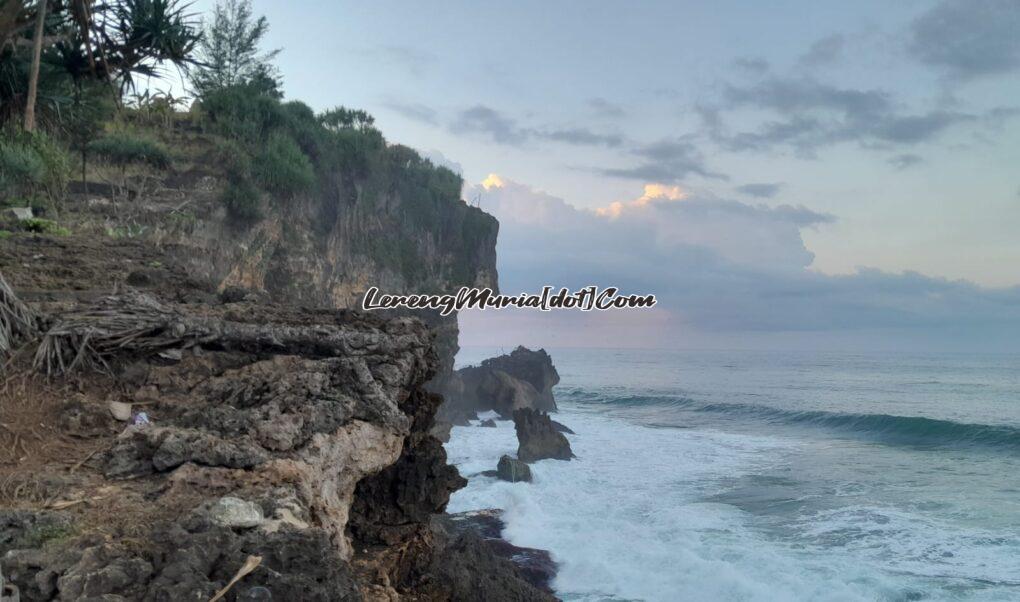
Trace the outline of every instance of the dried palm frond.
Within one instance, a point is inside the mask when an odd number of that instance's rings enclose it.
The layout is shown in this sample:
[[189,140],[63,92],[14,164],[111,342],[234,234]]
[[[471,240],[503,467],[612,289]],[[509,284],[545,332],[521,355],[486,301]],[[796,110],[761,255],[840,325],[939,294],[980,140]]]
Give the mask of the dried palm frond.
[[298,325],[282,323],[247,323],[182,313],[177,308],[160,302],[152,296],[134,291],[106,297],[91,305],[79,307],[58,316],[53,327],[44,334],[36,353],[34,363],[36,369],[49,375],[72,372],[76,369],[107,369],[107,360],[117,355],[148,355],[171,349],[189,348],[198,345],[219,349],[253,352],[288,353],[320,357],[327,356],[362,355],[368,351],[365,335],[343,325]]
[[22,344],[34,338],[38,333],[37,317],[33,311],[20,301],[0,272],[0,360],[8,354]]

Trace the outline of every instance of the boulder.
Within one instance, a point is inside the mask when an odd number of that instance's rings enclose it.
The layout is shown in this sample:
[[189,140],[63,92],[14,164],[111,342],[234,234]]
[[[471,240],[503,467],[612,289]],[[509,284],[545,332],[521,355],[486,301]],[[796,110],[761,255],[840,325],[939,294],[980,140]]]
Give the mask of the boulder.
[[478,426],[481,427],[492,428],[496,428],[497,426],[494,420],[490,419],[486,419],[481,422]]
[[502,480],[512,482],[532,482],[532,477],[530,468],[526,463],[511,457],[507,455],[503,455],[500,459],[497,466],[497,477]]
[[227,496],[219,499],[212,507],[209,512],[209,517],[212,522],[220,526],[237,529],[252,528],[262,523],[264,516],[261,507],[254,503],[234,497]]
[[569,442],[561,432],[557,431],[548,415],[528,408],[515,410],[513,416],[515,428],[519,443],[518,457],[521,461],[530,462],[549,458],[563,460],[570,460],[573,456]]

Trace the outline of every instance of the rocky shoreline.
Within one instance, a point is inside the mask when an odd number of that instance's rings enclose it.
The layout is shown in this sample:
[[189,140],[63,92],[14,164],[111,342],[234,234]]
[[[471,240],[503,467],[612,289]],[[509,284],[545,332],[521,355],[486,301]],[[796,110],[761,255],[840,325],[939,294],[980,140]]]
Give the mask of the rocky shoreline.
[[[110,236],[102,224],[120,218],[110,200],[73,194],[61,219],[74,229],[69,235],[21,234],[0,241],[0,271],[31,316],[31,327],[5,338],[0,406],[0,564],[6,586],[18,587],[21,600],[80,599],[127,600],[209,599],[226,588],[224,600],[549,600],[554,563],[538,551],[526,555],[502,540],[491,520],[485,532],[443,515],[450,494],[466,482],[448,462],[438,436],[494,404],[508,420],[518,408],[555,409],[550,389],[559,379],[550,361],[530,367],[531,352],[516,350],[510,358],[488,362],[473,378],[452,371],[457,345],[456,321],[428,315],[364,314],[347,310],[362,283],[378,278],[403,291],[422,284],[421,277],[398,277],[343,238],[370,218],[344,204],[328,223],[319,220],[326,199],[295,199],[244,231],[231,228],[217,208],[213,173],[198,170],[167,179],[168,187],[130,208],[139,236]],[[430,266],[428,286],[452,286],[451,270],[474,283],[495,287],[495,221],[461,204],[440,209],[465,224],[479,222],[470,247],[440,248],[429,229],[413,235],[435,253],[420,258]],[[188,199],[189,220],[179,219],[181,198]],[[0,303],[7,310],[15,303],[5,295]]]
[[[552,600],[548,587],[554,565],[538,551],[526,555],[498,537],[499,528],[479,529],[442,514],[451,493],[466,482],[448,462],[441,443],[429,434],[443,399],[425,387],[441,367],[432,330],[415,318],[384,318],[343,310],[314,310],[274,304],[246,296],[222,295],[175,275],[172,266],[146,268],[146,292],[124,287],[112,295],[27,292],[34,331],[12,354],[5,377],[0,517],[0,566],[7,584],[18,587],[21,600],[80,599],[129,600],[210,599],[234,581],[222,599],[383,600]],[[28,273],[8,264],[4,273],[22,283]]]

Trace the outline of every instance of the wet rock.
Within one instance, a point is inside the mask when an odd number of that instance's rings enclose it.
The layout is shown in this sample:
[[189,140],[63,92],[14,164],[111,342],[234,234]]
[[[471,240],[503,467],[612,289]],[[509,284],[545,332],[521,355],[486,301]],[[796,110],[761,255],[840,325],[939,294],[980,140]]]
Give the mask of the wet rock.
[[492,428],[496,428],[497,426],[494,420],[490,419],[486,419],[481,422],[478,426],[481,427]]
[[481,510],[437,517],[437,528],[443,534],[439,541],[445,544],[437,559],[435,572],[447,578],[454,593],[452,599],[461,600],[553,600],[550,585],[558,567],[546,550],[514,546],[500,537],[504,526],[500,510]]
[[515,428],[519,443],[517,458],[524,462],[532,462],[544,459],[570,460],[573,456],[569,442],[563,434],[557,431],[548,415],[531,409],[517,409],[513,415]]
[[503,455],[500,459],[497,466],[497,477],[502,480],[512,482],[532,482],[532,477],[530,468],[526,463],[511,457],[507,455]]
[[[404,442],[400,458],[391,466],[359,482],[356,489],[349,524],[350,530],[360,544],[397,543],[409,536],[419,526],[429,521],[431,515],[444,510],[452,492],[463,487],[467,482],[453,466],[448,465],[445,450],[439,441],[415,428]],[[405,401],[405,407],[416,408],[415,419],[418,427],[427,426],[435,409],[443,400],[437,395],[421,392]]]
[[575,432],[571,429],[565,425],[555,420],[551,420],[552,425],[558,432],[570,434],[575,434]]
[[238,529],[252,528],[262,523],[264,518],[263,511],[257,504],[234,497],[226,496],[219,499],[209,510],[209,518],[213,523],[227,528]]

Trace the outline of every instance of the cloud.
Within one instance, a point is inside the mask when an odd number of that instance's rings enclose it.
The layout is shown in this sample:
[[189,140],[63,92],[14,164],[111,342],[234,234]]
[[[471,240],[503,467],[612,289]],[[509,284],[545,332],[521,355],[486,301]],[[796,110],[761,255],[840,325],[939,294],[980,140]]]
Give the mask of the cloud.
[[782,187],[782,183],[750,183],[743,185],[737,186],[736,190],[741,193],[747,195],[760,198],[770,198],[776,196]]
[[908,49],[917,60],[941,70],[951,77],[962,80],[985,76],[1009,73],[1020,68],[1020,4],[1014,0],[945,0],[926,11],[916,18],[911,25]]
[[[977,121],[979,116],[960,112],[939,110],[915,113],[903,113],[888,92],[876,89],[861,90],[830,85],[809,77],[771,77],[748,86],[728,85],[724,90],[724,103],[717,107],[701,107],[700,114],[712,138],[725,149],[733,151],[754,151],[769,150],[779,146],[789,146],[809,156],[822,147],[847,142],[866,144],[915,144],[931,140],[950,128],[959,124]],[[745,108],[766,111],[775,117],[763,119],[756,127],[733,133],[728,132],[722,117],[725,112]],[[989,113],[985,118],[1003,119]]]
[[627,114],[622,107],[603,98],[596,97],[588,100],[587,104],[597,116],[607,118],[619,118],[623,117]]
[[366,56],[385,64],[399,67],[416,76],[420,75],[437,60],[434,55],[424,50],[398,45],[387,45],[362,51]]
[[528,133],[517,125],[516,121],[489,107],[482,105],[478,105],[461,111],[450,125],[450,129],[455,133],[473,133],[482,134],[501,144],[520,144],[528,138]]
[[799,62],[806,67],[816,67],[831,64],[837,61],[842,55],[845,45],[845,39],[843,35],[839,34],[834,34],[822,38],[813,43],[807,52],[799,58]]
[[708,178],[726,180],[727,176],[710,170],[706,167],[702,154],[693,143],[684,139],[666,139],[637,147],[630,152],[642,160],[637,166],[626,168],[600,168],[595,171],[604,175],[621,178],[670,183],[678,183],[693,174]]
[[585,128],[571,128],[569,129],[564,129],[536,132],[535,136],[544,139],[576,145],[619,147],[623,142],[623,136],[612,134],[599,134]]
[[[942,342],[986,332],[1020,334],[1020,288],[984,289],[965,281],[951,281],[910,272],[897,275],[863,267],[854,274],[833,276],[811,271],[813,256],[804,244],[802,231],[832,223],[836,218],[799,205],[771,207],[699,195],[669,184],[646,185],[642,195],[592,211],[575,208],[564,200],[495,175],[470,191],[482,193],[482,207],[501,221],[498,250],[501,290],[512,292],[537,290],[546,285],[578,287],[590,285],[621,287],[624,291],[657,294],[660,304],[655,318],[645,331],[667,344],[681,340],[685,332],[741,333],[907,331],[918,333],[948,332]],[[563,316],[547,323],[547,328],[592,328],[597,332],[616,331],[626,340],[628,329],[619,325],[631,319],[624,312],[593,317]]]
[[888,159],[888,162],[896,168],[901,170],[916,166],[924,162],[923,157],[915,154],[905,153],[907,154],[899,154]]
[[612,148],[622,145],[624,141],[623,137],[617,134],[602,134],[583,127],[557,128],[536,128],[520,126],[514,118],[484,105],[477,105],[459,112],[448,127],[452,132],[460,134],[474,134],[486,137],[499,144],[520,145],[530,140],[544,140],[580,146],[603,146]]
[[435,165],[446,168],[459,175],[463,175],[463,166],[458,162],[451,160],[443,153],[436,149],[431,149],[422,153],[421,154]]
[[740,70],[755,75],[759,75],[763,74],[769,70],[770,66],[768,61],[759,57],[741,57],[733,61],[734,66]]
[[432,125],[438,124],[438,116],[437,111],[423,104],[415,103],[406,103],[395,101],[383,102],[383,106],[395,112],[408,119]]

